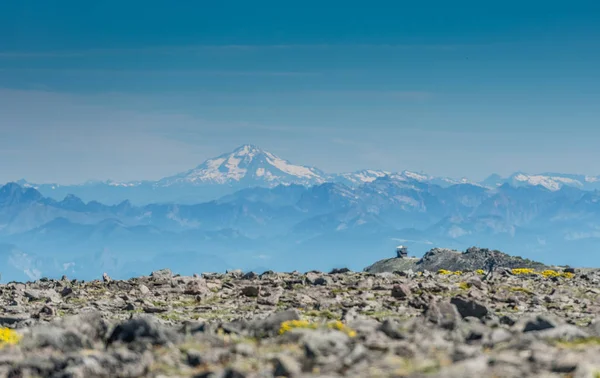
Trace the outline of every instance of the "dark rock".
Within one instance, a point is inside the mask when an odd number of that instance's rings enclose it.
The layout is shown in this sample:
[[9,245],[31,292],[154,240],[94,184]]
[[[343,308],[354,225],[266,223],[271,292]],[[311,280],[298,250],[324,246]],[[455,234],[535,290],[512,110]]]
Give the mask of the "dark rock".
[[400,284],[394,286],[391,293],[392,297],[399,299],[404,299],[410,296],[411,295],[411,291],[407,284]]
[[555,328],[558,324],[555,319],[542,315],[538,315],[525,321],[522,330],[522,332],[540,331],[552,328]]
[[509,326],[513,326],[516,322],[516,321],[507,315],[502,315],[499,320],[500,324],[508,325]]
[[256,273],[251,271],[246,273],[242,276],[242,279],[247,280],[251,280],[255,279],[259,277]]
[[451,299],[451,303],[455,305],[462,317],[467,317],[472,316],[480,319],[484,317],[488,314],[488,309],[484,306],[476,302],[477,301],[466,299],[458,296]]
[[187,353],[187,362],[190,366],[195,367],[199,366],[205,363],[203,357],[202,358],[202,353],[196,350],[188,350]]
[[107,341],[108,345],[118,342],[128,343],[139,342],[148,342],[155,345],[163,345],[177,340],[177,336],[173,332],[168,330],[163,326],[156,322],[153,318],[140,316],[117,325],[110,335]]
[[313,281],[313,285],[320,286],[324,286],[329,285],[333,283],[333,280],[329,277],[322,276],[317,278]]
[[125,311],[135,311],[136,309],[135,305],[133,303],[129,303],[122,309]]
[[328,274],[343,274],[351,272],[351,270],[347,268],[343,268],[337,269],[339,268],[335,268]]
[[242,294],[248,297],[256,297],[259,295],[260,291],[260,287],[256,286],[247,286],[242,289]]
[[246,374],[243,373],[238,370],[231,368],[227,368],[224,373],[223,376],[223,378],[246,378]]
[[62,297],[66,297],[71,294],[73,293],[73,291],[71,287],[66,286],[61,290],[60,294]]

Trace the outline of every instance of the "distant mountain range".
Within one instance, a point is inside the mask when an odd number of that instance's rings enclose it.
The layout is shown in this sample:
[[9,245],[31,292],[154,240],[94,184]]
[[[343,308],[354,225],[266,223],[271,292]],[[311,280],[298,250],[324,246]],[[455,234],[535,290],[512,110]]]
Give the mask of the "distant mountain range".
[[243,145],[233,151],[208,160],[195,168],[157,181],[107,182],[93,181],[78,185],[36,184],[22,180],[18,182],[22,186],[35,188],[43,195],[60,201],[69,194],[74,195],[85,201],[96,201],[107,204],[117,204],[126,200],[136,205],[143,205],[153,203],[169,203],[192,204],[214,200],[243,189],[259,187],[272,188],[281,185],[293,185],[311,186],[326,183],[336,183],[354,187],[388,176],[395,180],[414,181],[446,187],[458,184],[467,184],[481,186],[487,188],[494,188],[507,183],[513,186],[542,186],[551,191],[559,190],[565,186],[586,190],[600,190],[600,176],[592,176],[548,173],[531,175],[519,172],[505,178],[493,175],[481,182],[470,181],[464,178],[458,179],[431,176],[426,174],[407,171],[397,172],[389,172],[378,170],[363,170],[354,172],[335,174],[328,174],[316,168],[294,164],[254,145]]
[[[30,279],[42,276],[59,277],[63,274],[83,279],[98,278],[104,271],[117,278],[149,273],[153,269],[167,267],[184,274],[240,268],[246,270],[324,270],[345,266],[358,270],[379,259],[393,256],[396,244],[408,245],[410,255],[420,255],[433,247],[464,249],[473,245],[494,248],[549,264],[600,265],[600,191],[593,190],[596,183],[591,177],[568,175],[528,176],[517,174],[505,180],[494,176],[480,184],[407,172],[395,173],[368,171],[337,175],[327,175],[314,168],[293,165],[253,146],[244,146],[231,153],[208,161],[194,170],[155,182],[118,184],[108,183],[53,188],[22,183],[9,183],[0,188],[0,271],[3,281]],[[108,202],[98,199],[91,200],[65,191],[73,189],[102,198],[146,194],[145,200]],[[213,190],[215,200],[193,202]],[[68,193],[59,198],[60,189]],[[175,203],[178,197],[188,200]]]

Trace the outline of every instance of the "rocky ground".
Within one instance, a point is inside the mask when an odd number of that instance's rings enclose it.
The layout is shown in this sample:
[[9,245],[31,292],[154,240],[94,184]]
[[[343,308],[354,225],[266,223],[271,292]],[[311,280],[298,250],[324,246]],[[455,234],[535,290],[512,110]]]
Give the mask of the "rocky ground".
[[484,280],[481,272],[435,272],[359,273],[342,270],[331,272],[245,274],[234,272],[188,277],[174,276],[167,270],[126,281],[115,281],[106,276],[96,281],[86,282],[64,279],[0,285],[0,328],[0,377],[274,377],[578,377],[600,378],[600,302],[600,273],[595,271],[537,274],[500,268],[494,275]]

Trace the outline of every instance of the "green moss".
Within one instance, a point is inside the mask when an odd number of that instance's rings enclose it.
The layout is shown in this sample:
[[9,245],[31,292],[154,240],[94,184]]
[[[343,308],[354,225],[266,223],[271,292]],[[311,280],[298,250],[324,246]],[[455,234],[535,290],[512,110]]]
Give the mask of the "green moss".
[[181,320],[181,316],[179,314],[175,313],[162,313],[164,314],[160,314],[157,316],[165,320],[172,321],[177,321]]
[[374,318],[378,320],[382,320],[388,318],[392,318],[401,320],[405,320],[410,318],[410,316],[404,314],[400,314],[396,312],[389,310],[383,310],[379,311],[365,311],[360,313],[363,315],[368,316]]
[[194,299],[189,299],[191,300],[185,300],[172,303],[173,308],[178,307],[193,307],[199,304],[199,302]]
[[591,346],[600,346],[600,337],[590,337],[586,338],[582,338],[569,341],[563,340],[555,340],[554,343],[556,346],[564,348],[583,348]]
[[72,297],[67,300],[67,303],[74,304],[83,304],[87,303],[87,299],[86,298],[76,297]]
[[526,288],[522,287],[510,287],[509,290],[513,292],[521,292],[525,293],[529,295],[533,295],[534,293],[530,290]]

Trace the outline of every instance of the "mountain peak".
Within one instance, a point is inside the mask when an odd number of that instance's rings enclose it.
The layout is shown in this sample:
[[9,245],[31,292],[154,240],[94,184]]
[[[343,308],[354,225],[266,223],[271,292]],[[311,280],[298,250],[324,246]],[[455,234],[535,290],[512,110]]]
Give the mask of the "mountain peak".
[[251,144],[245,144],[238,147],[232,151],[232,154],[240,156],[251,155],[259,153],[263,153],[267,152],[265,151],[261,148],[255,145]]
[[1,187],[0,188],[0,204],[9,205],[25,203],[34,202],[39,200],[43,198],[41,194],[35,189],[31,188],[25,188],[14,182],[10,182]]
[[158,182],[158,186],[168,186],[182,184],[206,185],[211,184],[226,184],[234,186],[243,184],[249,187],[255,186],[272,187],[283,184],[287,185],[291,184],[310,185],[319,184],[327,181],[325,174],[315,168],[293,164],[255,145],[245,144],[230,152],[208,160],[195,168],[177,175],[166,178]]

